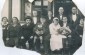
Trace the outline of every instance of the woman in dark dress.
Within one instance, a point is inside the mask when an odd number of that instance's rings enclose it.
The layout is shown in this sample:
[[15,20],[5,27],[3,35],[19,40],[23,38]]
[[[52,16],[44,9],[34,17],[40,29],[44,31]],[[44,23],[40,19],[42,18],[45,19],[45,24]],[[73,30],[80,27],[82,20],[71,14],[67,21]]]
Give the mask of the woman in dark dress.
[[84,19],[80,19],[80,22],[78,26],[77,24],[76,31],[77,35],[79,36],[77,40],[77,44],[79,45],[76,46],[80,47],[82,44],[83,31],[84,25]]
[[19,23],[19,21],[17,17],[13,17],[12,20],[12,24],[9,25],[8,30],[8,35],[9,39],[8,37],[9,41],[9,47],[14,47],[14,46],[18,47],[18,42],[20,35],[20,28],[21,30],[20,26],[21,27]]
[[4,45],[7,46],[6,40],[7,42],[7,38],[8,26],[8,21],[7,17],[3,17],[2,20],[2,24],[1,22],[3,33],[3,37]]

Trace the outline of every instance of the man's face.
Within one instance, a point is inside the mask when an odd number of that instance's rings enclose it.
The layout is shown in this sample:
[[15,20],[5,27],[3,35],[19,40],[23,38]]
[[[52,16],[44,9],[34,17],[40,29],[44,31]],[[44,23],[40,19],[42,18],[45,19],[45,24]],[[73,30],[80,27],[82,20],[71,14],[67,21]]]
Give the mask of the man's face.
[[44,18],[40,18],[40,22],[43,23],[47,22],[46,21],[46,19]]
[[38,11],[33,11],[33,16],[37,17],[36,16],[38,15],[37,12]]
[[59,13],[62,14],[63,14],[64,10],[63,7],[60,7],[59,9]]
[[75,7],[72,8],[72,13],[75,14],[77,13],[77,8]]
[[67,22],[67,17],[63,17],[63,22]]
[[52,12],[50,11],[48,11],[48,16],[52,16]]
[[29,24],[31,23],[31,20],[30,19],[26,19],[26,23]]

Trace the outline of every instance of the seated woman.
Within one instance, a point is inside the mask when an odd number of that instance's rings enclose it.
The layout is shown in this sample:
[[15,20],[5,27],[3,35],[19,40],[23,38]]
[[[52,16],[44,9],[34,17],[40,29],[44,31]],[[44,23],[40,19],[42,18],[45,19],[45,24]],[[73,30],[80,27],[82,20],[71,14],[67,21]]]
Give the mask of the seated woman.
[[19,43],[18,42],[20,35],[20,26],[21,28],[19,21],[17,17],[13,17],[12,19],[12,23],[9,25],[8,30],[8,35],[9,45],[10,47],[14,47],[15,45],[17,48]]
[[8,35],[7,37],[8,29],[8,21],[7,17],[3,17],[2,19],[1,26],[2,24],[3,36],[4,45],[7,46],[7,42],[6,44],[7,40]]
[[77,24],[76,31],[76,32],[79,37],[77,37],[77,41],[78,45],[76,46],[80,47],[82,44],[83,31],[84,25],[84,19],[80,19],[80,22],[78,26]]
[[66,36],[60,33],[59,30],[61,28],[59,24],[59,20],[56,16],[53,20],[53,24],[52,22],[49,27],[51,36],[50,41],[50,47],[52,52],[53,50],[53,52],[57,50],[58,51],[60,51],[63,47],[62,39],[65,38],[66,38]]

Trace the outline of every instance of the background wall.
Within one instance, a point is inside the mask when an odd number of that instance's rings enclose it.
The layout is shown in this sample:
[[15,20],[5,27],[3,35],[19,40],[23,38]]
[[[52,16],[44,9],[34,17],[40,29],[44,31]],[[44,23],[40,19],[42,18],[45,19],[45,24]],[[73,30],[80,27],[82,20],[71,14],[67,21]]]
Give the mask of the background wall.
[[12,17],[18,17],[19,21],[20,19],[20,0],[12,0]]

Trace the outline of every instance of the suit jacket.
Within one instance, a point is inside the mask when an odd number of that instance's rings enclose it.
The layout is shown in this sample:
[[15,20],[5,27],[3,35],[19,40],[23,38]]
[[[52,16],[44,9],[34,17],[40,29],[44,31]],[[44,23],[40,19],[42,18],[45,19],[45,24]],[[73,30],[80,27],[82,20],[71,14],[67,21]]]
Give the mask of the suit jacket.
[[[36,24],[40,22],[40,17],[37,17],[37,23]],[[32,21],[33,19],[35,17],[32,17]],[[34,24],[34,21],[33,22]]]
[[62,16],[62,20],[60,19],[60,15],[58,14],[57,16],[59,20],[59,23],[62,28],[63,24],[63,17],[67,16],[64,14]]
[[29,39],[33,34],[33,30],[34,26],[35,25],[31,24],[28,26],[26,24],[22,26],[21,29],[22,35],[25,39]]
[[53,17],[51,17],[50,21],[48,16],[47,18],[48,24],[51,24],[53,20]]
[[79,24],[80,20],[80,17],[77,13],[76,17],[77,15],[77,18],[75,22],[72,20],[72,14],[70,14],[69,17],[69,22],[71,27],[70,27],[72,31],[74,31],[76,26]]

